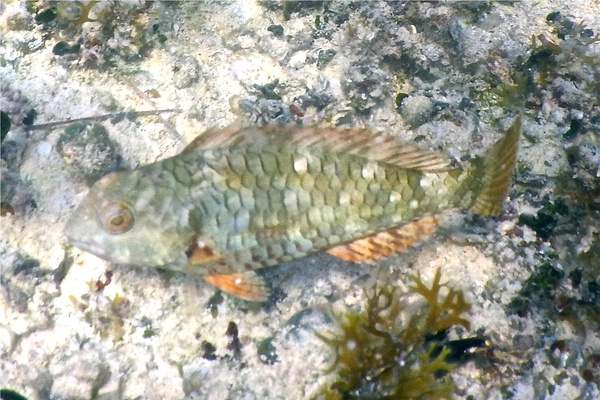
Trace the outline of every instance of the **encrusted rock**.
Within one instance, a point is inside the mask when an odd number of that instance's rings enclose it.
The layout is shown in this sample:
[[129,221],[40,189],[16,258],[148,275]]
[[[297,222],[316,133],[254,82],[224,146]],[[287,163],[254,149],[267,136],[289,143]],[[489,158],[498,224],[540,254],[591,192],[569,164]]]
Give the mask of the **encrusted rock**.
[[82,123],[74,123],[66,127],[59,139],[56,146],[58,152],[66,163],[75,166],[89,184],[94,182],[113,169],[118,163],[119,158],[116,146],[110,138],[106,129],[100,124],[87,125]]
[[56,360],[50,367],[50,371],[54,378],[54,382],[52,386],[52,398],[75,400],[86,400],[94,398],[102,387],[109,381],[111,373],[109,366],[105,364],[103,355],[100,351],[94,348],[84,347],[81,352],[73,354],[66,360]]

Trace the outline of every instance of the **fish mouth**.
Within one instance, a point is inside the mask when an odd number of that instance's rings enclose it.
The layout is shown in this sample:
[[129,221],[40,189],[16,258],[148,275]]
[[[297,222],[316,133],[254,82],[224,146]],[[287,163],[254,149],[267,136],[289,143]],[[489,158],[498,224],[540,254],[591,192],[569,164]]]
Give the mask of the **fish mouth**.
[[71,244],[79,249],[97,256],[101,258],[105,259],[104,254],[105,253],[100,245],[94,243],[84,239],[82,241],[81,236],[82,237],[80,224],[76,224],[73,217],[67,223],[64,228],[64,234],[67,239]]
[[103,259],[106,259],[101,247],[90,243],[75,239],[66,235],[70,243],[79,249],[83,251],[87,252]]

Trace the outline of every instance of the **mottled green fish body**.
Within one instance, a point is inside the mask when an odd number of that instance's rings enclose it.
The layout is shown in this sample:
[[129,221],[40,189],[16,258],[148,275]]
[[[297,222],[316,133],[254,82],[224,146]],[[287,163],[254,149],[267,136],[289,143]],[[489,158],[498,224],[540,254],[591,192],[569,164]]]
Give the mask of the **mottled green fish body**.
[[377,258],[377,245],[392,248],[399,237],[406,234],[402,227],[452,208],[465,208],[486,215],[497,214],[507,191],[514,164],[520,128],[519,118],[504,137],[482,158],[463,168],[451,168],[445,160],[434,154],[386,135],[374,134],[364,130],[345,131],[325,128],[228,128],[210,131],[198,138],[179,155],[134,170],[110,174],[94,185],[86,198],[67,224],[66,235],[76,246],[112,262],[144,266],[157,266],[205,276],[219,273],[219,277],[206,280],[242,297],[254,298],[229,289],[220,276],[235,274],[234,284],[238,284],[255,269],[295,260],[316,251],[336,248],[341,249],[353,242],[364,244],[351,248],[354,253],[373,252],[345,259],[361,259]]

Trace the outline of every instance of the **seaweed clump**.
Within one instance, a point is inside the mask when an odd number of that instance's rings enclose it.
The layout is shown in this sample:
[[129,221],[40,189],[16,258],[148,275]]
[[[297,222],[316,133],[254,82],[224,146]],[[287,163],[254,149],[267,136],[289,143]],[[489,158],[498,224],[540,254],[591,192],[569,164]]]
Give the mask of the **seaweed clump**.
[[93,0],[60,2],[56,1],[39,0],[26,2],[27,10],[33,14],[33,18],[43,38],[54,42],[53,52],[64,65],[78,65],[90,68],[102,68],[115,66],[118,60],[137,61],[144,57],[154,48],[163,44],[168,39],[162,31],[169,25],[164,4],[159,2],[113,2]]
[[[323,392],[323,399],[439,399],[450,398],[455,386],[449,374],[456,366],[450,360],[451,349],[434,339],[444,335],[449,328],[459,326],[469,329],[469,321],[462,315],[470,310],[470,304],[464,300],[462,292],[449,288],[444,284],[440,284],[441,274],[438,269],[430,287],[426,286],[418,275],[411,277],[414,283],[405,294],[388,284],[375,288],[368,298],[364,312],[350,311],[336,318],[338,322],[338,333],[318,336],[335,349],[336,359],[331,369],[339,375],[334,383]],[[418,294],[423,300],[416,309],[409,308],[410,294]]]

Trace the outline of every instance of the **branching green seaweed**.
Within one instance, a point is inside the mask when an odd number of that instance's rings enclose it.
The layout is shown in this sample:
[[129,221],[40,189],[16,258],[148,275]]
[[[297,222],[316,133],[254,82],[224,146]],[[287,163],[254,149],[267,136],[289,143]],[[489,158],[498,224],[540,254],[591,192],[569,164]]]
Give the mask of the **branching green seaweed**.
[[[412,276],[413,283],[408,292],[402,293],[395,287],[388,284],[375,288],[368,297],[364,312],[349,312],[337,317],[339,331],[332,335],[318,335],[323,340],[335,349],[336,358],[331,370],[338,374],[338,378],[323,394],[323,399],[442,399],[451,397],[454,385],[448,374],[456,365],[446,361],[451,349],[432,342],[427,338],[438,332],[458,325],[469,329],[469,322],[462,315],[471,309],[461,292],[440,283],[442,273],[438,270],[429,288],[422,281],[420,275]],[[410,294],[418,294],[426,301],[416,310],[409,309],[407,300]]]

